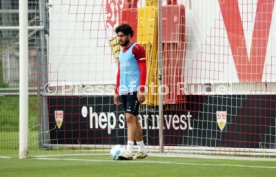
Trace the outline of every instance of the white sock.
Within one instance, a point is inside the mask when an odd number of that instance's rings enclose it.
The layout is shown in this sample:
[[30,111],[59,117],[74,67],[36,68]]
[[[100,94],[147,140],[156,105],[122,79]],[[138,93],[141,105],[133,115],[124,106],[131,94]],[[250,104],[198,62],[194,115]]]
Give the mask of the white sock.
[[127,151],[131,153],[132,153],[134,142],[135,141],[132,141],[128,140],[127,145]]
[[141,141],[137,141],[138,151],[141,152],[145,152],[145,149],[143,140]]

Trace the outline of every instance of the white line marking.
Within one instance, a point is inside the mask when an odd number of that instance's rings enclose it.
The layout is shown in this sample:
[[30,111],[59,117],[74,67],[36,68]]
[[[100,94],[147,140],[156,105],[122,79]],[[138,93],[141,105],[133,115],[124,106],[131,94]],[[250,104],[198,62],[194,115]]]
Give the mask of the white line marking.
[[176,154],[164,153],[160,154],[154,153],[150,153],[150,157],[164,157],[185,158],[202,159],[206,159],[223,160],[240,161],[257,161],[276,162],[276,158],[272,157],[271,158],[253,157],[246,157],[228,156],[217,156],[207,155],[203,155],[195,154],[197,155],[189,154]]
[[79,156],[107,156],[106,152],[105,154],[100,154],[100,153],[98,154],[62,154],[48,155],[42,155],[30,156],[33,158],[42,158],[46,157],[44,158],[51,157],[65,157],[72,156],[70,157]]
[[[183,154],[174,154],[164,153],[160,154],[154,153],[148,153],[150,157],[165,157],[172,158],[170,157],[177,158],[184,158],[203,159],[207,159],[222,160],[241,161],[257,161],[276,162],[276,158],[272,158],[250,157],[245,157],[227,156],[219,156],[201,155]],[[78,156],[108,156],[109,152],[110,151],[104,150],[102,151],[107,153],[94,153],[68,154],[54,154],[44,155],[40,155],[30,156],[35,158],[52,157],[64,157],[73,156],[71,157]],[[88,152],[92,152],[90,151],[88,150]],[[84,151],[86,150],[81,150]]]
[[6,159],[13,158],[11,156],[0,156],[0,159]]
[[67,159],[59,158],[34,158],[32,159],[42,160],[46,160],[65,161],[79,161],[88,162],[107,163],[113,163],[117,162],[122,163],[141,163],[146,164],[144,163],[153,164],[165,164],[180,165],[199,166],[223,167],[227,167],[246,168],[251,168],[268,169],[276,169],[276,166],[263,166],[247,165],[243,165],[225,164],[215,164],[197,163],[178,162],[162,161],[145,160],[129,161],[120,161],[106,160],[102,160],[84,159],[77,159],[65,158]]

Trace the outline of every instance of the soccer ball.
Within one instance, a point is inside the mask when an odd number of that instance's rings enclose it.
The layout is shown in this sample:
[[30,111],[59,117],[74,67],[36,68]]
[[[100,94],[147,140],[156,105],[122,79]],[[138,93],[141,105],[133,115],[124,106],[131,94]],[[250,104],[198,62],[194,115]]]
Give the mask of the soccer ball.
[[112,147],[110,151],[110,154],[113,160],[117,159],[115,158],[121,155],[126,149],[125,146],[121,145],[116,145],[112,146]]

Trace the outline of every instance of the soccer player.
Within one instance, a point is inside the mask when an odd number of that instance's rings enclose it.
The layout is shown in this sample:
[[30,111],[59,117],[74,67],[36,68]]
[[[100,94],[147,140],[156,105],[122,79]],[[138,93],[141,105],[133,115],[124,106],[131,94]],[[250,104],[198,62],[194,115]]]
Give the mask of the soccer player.
[[[119,158],[127,160],[137,159],[141,159],[147,157],[147,154],[145,150],[144,145],[141,126],[138,120],[139,105],[145,101],[145,97],[144,90],[145,92],[146,72],[147,74],[146,63],[145,52],[144,48],[140,45],[132,42],[133,33],[134,33],[130,25],[126,24],[123,24],[118,26],[115,30],[118,37],[118,41],[122,48],[119,55],[118,73],[117,74],[115,91],[114,98],[114,104],[118,105],[120,100],[121,104],[122,103],[125,113],[126,120],[128,129],[127,130],[128,140],[126,150]],[[138,151],[135,155],[133,152],[134,141],[136,141],[138,147]]]

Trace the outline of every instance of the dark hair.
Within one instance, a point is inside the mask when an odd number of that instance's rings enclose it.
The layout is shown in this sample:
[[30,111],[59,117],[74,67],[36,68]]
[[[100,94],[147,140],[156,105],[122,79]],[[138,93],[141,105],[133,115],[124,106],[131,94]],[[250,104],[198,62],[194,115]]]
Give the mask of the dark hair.
[[118,34],[120,32],[124,33],[125,35],[129,35],[130,34],[132,38],[134,33],[134,32],[131,26],[127,24],[122,24],[118,26],[115,30],[116,34]]

